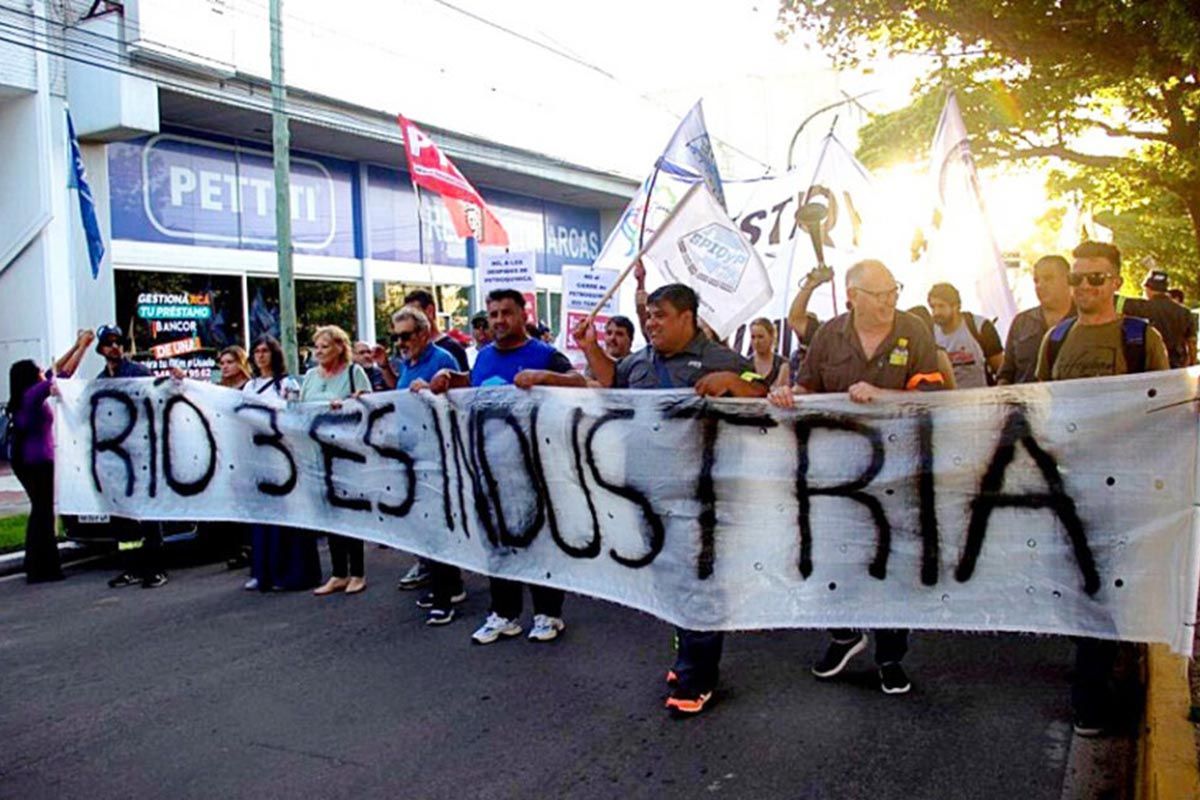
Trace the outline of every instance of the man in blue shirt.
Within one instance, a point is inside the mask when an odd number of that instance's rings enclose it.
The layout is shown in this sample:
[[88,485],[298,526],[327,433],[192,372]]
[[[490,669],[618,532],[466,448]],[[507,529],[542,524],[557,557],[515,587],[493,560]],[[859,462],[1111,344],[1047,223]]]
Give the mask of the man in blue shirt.
[[400,355],[380,364],[386,389],[407,389],[418,379],[429,382],[438,371],[443,369],[456,370],[459,364],[452,355],[440,347],[431,343],[431,328],[425,315],[415,308],[404,307],[393,316],[392,339]]
[[[492,291],[487,297],[488,318],[494,341],[480,350],[474,365],[469,373],[445,369],[438,371],[428,383],[416,380],[410,388],[418,391],[426,387],[436,395],[453,388],[511,385],[526,389],[539,385],[549,386],[582,387],[586,385],[584,377],[574,370],[566,356],[547,343],[529,337],[524,322],[524,297],[514,289]],[[492,577],[490,584],[492,602],[488,618],[471,636],[475,643],[484,644],[519,635],[523,629],[517,621],[522,611],[523,591],[519,582]],[[530,586],[534,609],[534,622],[528,638],[534,641],[551,641],[565,628],[561,615],[564,593],[560,590],[539,586]],[[428,624],[441,624],[454,618],[447,599],[458,571],[454,568],[439,568],[434,571],[433,584],[434,605],[427,620]]]

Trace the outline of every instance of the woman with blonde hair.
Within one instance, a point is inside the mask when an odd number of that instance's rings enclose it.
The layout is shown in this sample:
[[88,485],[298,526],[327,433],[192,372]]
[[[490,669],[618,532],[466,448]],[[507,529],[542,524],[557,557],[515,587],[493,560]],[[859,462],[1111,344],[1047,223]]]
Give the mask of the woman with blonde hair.
[[[333,408],[340,408],[342,401],[371,391],[371,384],[364,370],[352,360],[352,347],[350,338],[344,330],[334,324],[317,328],[313,336],[315,366],[304,374],[300,395],[300,402],[326,402]],[[314,595],[325,596],[341,591],[354,595],[366,589],[363,540],[329,533],[327,537],[332,567],[332,576],[326,583],[314,590]]]
[[219,378],[216,382],[220,385],[229,388],[241,390],[252,377],[247,354],[243,348],[237,345],[232,345],[222,349],[218,355]]
[[775,351],[775,327],[771,321],[763,316],[753,320],[750,325],[752,356],[756,373],[765,377],[765,382],[768,388],[779,386],[788,386],[790,381],[790,369],[787,361]]

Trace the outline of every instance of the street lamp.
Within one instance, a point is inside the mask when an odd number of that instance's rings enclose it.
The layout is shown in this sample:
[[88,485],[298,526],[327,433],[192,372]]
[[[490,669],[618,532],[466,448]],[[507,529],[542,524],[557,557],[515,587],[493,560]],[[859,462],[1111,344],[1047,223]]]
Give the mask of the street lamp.
[[789,172],[793,167],[793,160],[794,148],[802,131],[808,123],[821,114],[838,107],[857,102],[861,98],[874,93],[879,90],[870,90],[851,96],[842,91],[843,99],[822,107],[808,115],[800,124],[794,133],[788,148],[787,168]]

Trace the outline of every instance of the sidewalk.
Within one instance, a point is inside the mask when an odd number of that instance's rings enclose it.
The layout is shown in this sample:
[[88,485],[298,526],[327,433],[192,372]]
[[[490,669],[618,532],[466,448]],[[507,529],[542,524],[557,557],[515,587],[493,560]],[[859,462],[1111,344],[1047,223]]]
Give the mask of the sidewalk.
[[0,517],[28,513],[29,509],[28,498],[8,463],[0,461]]

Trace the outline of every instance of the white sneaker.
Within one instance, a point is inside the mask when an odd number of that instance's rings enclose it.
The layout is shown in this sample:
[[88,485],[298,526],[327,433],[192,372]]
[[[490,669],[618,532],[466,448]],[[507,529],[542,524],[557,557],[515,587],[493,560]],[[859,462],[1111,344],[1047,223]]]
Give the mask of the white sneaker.
[[520,635],[522,628],[520,624],[515,621],[500,616],[493,612],[488,617],[483,624],[472,635],[472,640],[478,644],[490,644],[502,637],[512,637]]
[[528,636],[531,641],[547,642],[556,639],[565,628],[565,623],[561,618],[548,616],[543,614],[534,615],[533,625]]

